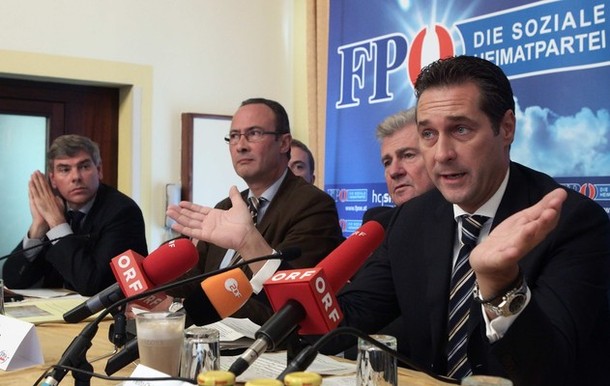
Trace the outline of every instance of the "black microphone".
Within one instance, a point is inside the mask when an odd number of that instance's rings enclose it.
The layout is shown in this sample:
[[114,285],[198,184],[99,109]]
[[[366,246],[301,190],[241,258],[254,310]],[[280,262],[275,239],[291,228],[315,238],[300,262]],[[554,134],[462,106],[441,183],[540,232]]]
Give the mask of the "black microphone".
[[378,341],[361,331],[351,327],[340,327],[328,333],[311,345],[302,350],[287,366],[281,374],[276,379],[283,381],[286,375],[293,372],[301,371],[305,371],[314,360],[322,346],[337,335],[344,334],[352,335],[360,338],[388,353],[411,369],[424,373],[433,378],[446,383],[456,384],[460,384],[460,381],[452,378],[436,374],[418,365],[409,358],[395,350]]
[[91,239],[95,238],[95,234],[68,234],[63,236],[43,241],[39,244],[18,250],[4,256],[0,257],[0,261],[22,254],[27,251],[38,248],[41,248],[47,245],[65,238],[84,239]]
[[247,261],[243,261],[235,265],[163,285],[141,293],[121,299],[101,311],[95,319],[87,324],[80,333],[70,344],[56,365],[48,372],[42,375],[34,384],[38,384],[44,377],[44,380],[41,386],[54,386],[58,385],[68,372],[67,367],[80,364],[85,361],[86,353],[92,343],[91,342],[97,331],[99,323],[110,313],[114,310],[134,300],[141,299],[156,293],[176,288],[189,283],[200,280],[232,270],[256,262],[273,259],[282,259],[287,260],[300,256],[300,249],[296,248],[290,248],[282,252],[251,259]]
[[139,351],[137,341],[137,337],[135,337],[128,341],[120,351],[109,358],[107,362],[104,370],[107,375],[111,375],[120,370],[126,366],[139,358]]

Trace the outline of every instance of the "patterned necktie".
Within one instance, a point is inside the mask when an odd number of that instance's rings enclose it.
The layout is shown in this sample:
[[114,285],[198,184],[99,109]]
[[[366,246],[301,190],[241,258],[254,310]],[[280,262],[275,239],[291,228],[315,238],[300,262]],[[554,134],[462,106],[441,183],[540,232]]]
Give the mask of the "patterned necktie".
[[257,225],[258,213],[259,208],[261,200],[265,200],[261,197],[260,201],[257,197],[253,196],[250,196],[252,197],[248,197],[248,208],[249,208],[252,219],[255,226]]
[[68,220],[70,225],[72,229],[74,234],[78,233],[82,221],[85,216],[85,213],[78,211],[71,210],[69,211],[68,212]]
[[[248,207],[254,224],[256,227],[258,218],[258,213],[261,205],[267,200],[263,197],[257,198],[254,196],[252,196],[247,199],[248,203]],[[241,255],[236,252],[231,259],[229,266],[234,265],[241,261]]]
[[449,305],[448,336],[448,370],[447,375],[452,378],[461,379],[472,373],[467,360],[467,324],[475,279],[474,275],[469,263],[469,256],[477,241],[481,227],[489,217],[477,215],[473,216],[463,215],[462,220],[462,233],[461,237],[462,245],[452,273]]

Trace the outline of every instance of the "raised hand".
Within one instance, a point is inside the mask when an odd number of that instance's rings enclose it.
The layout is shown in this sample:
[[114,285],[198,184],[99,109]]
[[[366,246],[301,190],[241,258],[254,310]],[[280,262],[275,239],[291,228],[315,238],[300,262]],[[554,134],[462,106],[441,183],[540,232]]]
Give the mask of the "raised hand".
[[253,232],[257,232],[247,207],[236,187],[232,185],[229,194],[233,207],[228,210],[215,209],[185,201],[180,202],[177,206],[173,205],[168,208],[167,215],[177,222],[171,226],[176,231],[190,237],[212,243],[222,247],[238,250],[245,244],[246,237]]
[[518,277],[518,262],[547,236],[555,227],[559,219],[562,205],[567,196],[567,192],[562,188],[558,188],[547,194],[536,204],[514,214],[503,221],[494,228],[487,238],[474,248],[469,257],[471,266],[476,274],[476,278],[483,298],[493,296],[505,288]]

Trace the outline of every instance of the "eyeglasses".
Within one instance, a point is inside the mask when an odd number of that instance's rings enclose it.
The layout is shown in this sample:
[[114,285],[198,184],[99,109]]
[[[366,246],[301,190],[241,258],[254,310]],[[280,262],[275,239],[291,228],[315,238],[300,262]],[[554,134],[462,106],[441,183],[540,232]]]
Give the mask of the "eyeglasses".
[[245,137],[247,141],[252,143],[261,141],[264,139],[264,135],[279,135],[283,134],[273,131],[266,131],[259,128],[253,128],[248,130],[244,133],[234,132],[229,133],[229,135],[224,138],[225,142],[229,144],[234,145],[238,143],[241,136]]

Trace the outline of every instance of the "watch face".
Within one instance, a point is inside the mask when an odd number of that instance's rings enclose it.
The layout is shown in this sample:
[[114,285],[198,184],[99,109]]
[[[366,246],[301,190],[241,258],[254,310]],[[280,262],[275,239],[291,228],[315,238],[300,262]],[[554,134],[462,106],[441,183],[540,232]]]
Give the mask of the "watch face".
[[509,309],[510,314],[514,314],[520,311],[524,305],[526,300],[526,298],[525,294],[518,294],[513,297],[513,298],[508,306],[508,311]]

